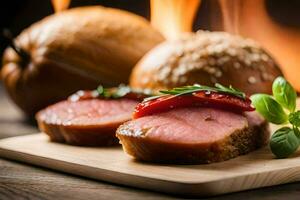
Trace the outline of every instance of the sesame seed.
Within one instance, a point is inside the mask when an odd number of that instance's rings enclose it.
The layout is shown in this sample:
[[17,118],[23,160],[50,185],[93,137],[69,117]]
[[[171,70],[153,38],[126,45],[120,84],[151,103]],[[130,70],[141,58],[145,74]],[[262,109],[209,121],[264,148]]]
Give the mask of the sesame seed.
[[221,73],[223,72],[219,70],[215,72],[215,76],[219,78],[220,77],[221,77],[223,73]]
[[251,76],[248,78],[248,82],[251,84],[255,84],[257,81],[257,79],[255,77]]
[[235,69],[239,69],[241,66],[239,62],[234,62],[233,66],[234,66]]
[[[228,70],[232,67],[235,69],[239,69],[242,67],[258,68],[261,72],[266,72],[265,65],[274,65],[271,58],[266,53],[256,42],[250,39],[246,39],[239,36],[235,36],[224,32],[219,32],[199,31],[194,34],[185,34],[181,37],[175,40],[165,42],[167,43],[171,42],[174,49],[167,49],[171,51],[169,56],[164,63],[159,66],[156,74],[157,80],[149,79],[142,81],[159,81],[168,84],[170,83],[175,85],[178,83],[184,83],[188,78],[188,74],[200,71],[206,72],[212,76],[210,78],[212,82],[216,82],[216,78],[222,77],[223,73],[220,69],[225,70],[225,66]],[[248,83],[256,83],[257,79],[252,76],[248,78]],[[261,74],[262,79],[270,79],[269,74],[265,75]]]

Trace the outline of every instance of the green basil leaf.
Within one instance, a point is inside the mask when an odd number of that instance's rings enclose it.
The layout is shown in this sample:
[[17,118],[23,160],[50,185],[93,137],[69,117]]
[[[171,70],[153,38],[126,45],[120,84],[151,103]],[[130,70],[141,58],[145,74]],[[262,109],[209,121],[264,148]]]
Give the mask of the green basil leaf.
[[300,111],[296,111],[298,112],[290,113],[289,116],[289,122],[293,125],[297,127],[300,127]]
[[283,77],[277,77],[274,81],[272,87],[273,95],[276,101],[282,105],[285,108],[292,112],[295,110],[296,106],[296,99],[297,95],[295,90],[294,89],[289,83],[290,82],[286,81]]
[[284,111],[281,105],[273,99],[270,95],[262,94],[256,94],[251,96],[252,103],[258,112],[266,119],[270,122],[276,124],[282,124],[287,122],[288,118],[288,116]]
[[297,137],[299,141],[299,145],[300,143],[300,130],[296,127],[294,126],[293,128],[294,132]]
[[270,143],[270,147],[273,154],[278,158],[285,158],[289,156],[297,150],[299,146],[299,141],[297,137],[294,133],[293,129],[292,129],[288,127],[284,127],[279,129],[272,135]]

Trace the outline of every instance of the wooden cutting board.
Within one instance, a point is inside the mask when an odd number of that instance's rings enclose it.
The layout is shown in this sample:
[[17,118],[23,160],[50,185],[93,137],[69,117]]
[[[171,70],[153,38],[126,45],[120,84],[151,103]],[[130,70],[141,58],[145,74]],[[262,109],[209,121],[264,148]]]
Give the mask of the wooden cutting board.
[[199,196],[206,196],[222,194],[239,191],[293,182],[300,180],[300,157],[299,153],[294,157],[282,160],[274,158],[267,147],[237,158],[224,162],[205,165],[165,165],[149,164],[137,162],[123,152],[121,147],[101,148],[94,148],[78,147],[49,142],[47,137],[43,134],[33,134],[35,135],[22,136],[0,140],[0,156],[3,157],[53,169],[90,178],[141,188],[175,194]]

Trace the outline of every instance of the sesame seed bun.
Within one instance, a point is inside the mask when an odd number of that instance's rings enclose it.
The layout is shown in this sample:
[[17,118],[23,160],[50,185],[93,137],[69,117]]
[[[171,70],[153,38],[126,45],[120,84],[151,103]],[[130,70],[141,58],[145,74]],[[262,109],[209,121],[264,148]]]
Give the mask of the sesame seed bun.
[[155,90],[167,89],[179,86],[190,85],[195,83],[212,86],[216,83],[220,83],[224,85],[230,85],[249,94],[258,93],[271,93],[271,87],[274,79],[282,74],[275,62],[266,51],[265,51],[254,41],[250,39],[245,39],[239,36],[234,36],[224,32],[216,32],[200,31],[196,33],[183,35],[180,39],[165,41],[146,54],[137,64],[134,68],[130,80],[130,85],[134,88],[147,88]]

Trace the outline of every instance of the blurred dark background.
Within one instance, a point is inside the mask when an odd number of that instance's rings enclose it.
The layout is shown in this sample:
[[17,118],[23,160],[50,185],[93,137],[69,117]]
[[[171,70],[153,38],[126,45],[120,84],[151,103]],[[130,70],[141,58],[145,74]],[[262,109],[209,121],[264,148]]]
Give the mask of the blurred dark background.
[[[53,13],[54,11],[50,0],[9,0],[2,4],[0,8],[0,26],[1,32],[4,27],[10,29],[13,35],[17,35],[25,28],[37,21]],[[287,26],[291,26],[300,27],[300,0],[265,0],[269,14],[276,21]],[[86,6],[91,5],[100,5],[118,8],[130,11],[149,19],[150,10],[149,9],[150,5],[149,0],[77,0],[72,0],[70,7]],[[203,29],[210,30],[211,20],[209,19],[221,19],[221,14],[218,8],[217,0],[202,0],[201,5],[198,11],[194,25],[194,30]],[[7,44],[1,36],[0,38],[0,54],[2,58],[2,53]]]

